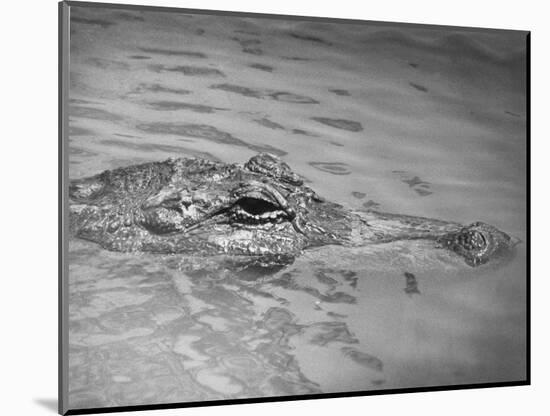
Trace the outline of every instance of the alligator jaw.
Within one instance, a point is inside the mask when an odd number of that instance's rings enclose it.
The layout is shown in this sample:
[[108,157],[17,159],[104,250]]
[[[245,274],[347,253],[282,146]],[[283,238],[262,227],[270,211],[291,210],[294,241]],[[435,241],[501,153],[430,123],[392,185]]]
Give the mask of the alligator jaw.
[[495,227],[481,222],[476,222],[466,226],[460,224],[421,217],[408,216],[371,211],[365,214],[360,213],[360,219],[357,223],[352,241],[352,245],[361,245],[375,243],[387,243],[400,240],[429,240],[434,241],[436,247],[449,250],[462,257],[468,266],[475,267],[487,263],[488,261],[506,253],[521,241],[501,231]]

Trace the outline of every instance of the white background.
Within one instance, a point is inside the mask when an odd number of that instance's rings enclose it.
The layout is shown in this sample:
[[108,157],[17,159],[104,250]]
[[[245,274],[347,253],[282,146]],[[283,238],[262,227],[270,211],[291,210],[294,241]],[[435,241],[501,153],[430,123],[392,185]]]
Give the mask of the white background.
[[[0,413],[8,415],[54,415],[57,392],[57,1],[53,0],[4,1],[1,8],[1,65],[0,104],[2,108],[0,146],[0,230],[1,258],[0,315],[2,333],[0,343]],[[532,386],[506,388],[353,398],[156,411],[145,413],[152,415],[221,415],[228,416],[323,414],[347,413],[352,414],[460,415],[497,414],[501,415],[548,414],[550,390],[549,308],[550,278],[545,260],[549,256],[545,236],[550,234],[549,221],[545,216],[549,203],[548,194],[549,106],[549,14],[542,1],[496,1],[478,0],[432,1],[416,0],[365,2],[342,0],[331,2],[304,0],[281,0],[266,2],[235,0],[228,2],[208,0],[199,1],[135,0],[141,4],[238,11],[335,17],[404,22],[532,30],[532,259]]]

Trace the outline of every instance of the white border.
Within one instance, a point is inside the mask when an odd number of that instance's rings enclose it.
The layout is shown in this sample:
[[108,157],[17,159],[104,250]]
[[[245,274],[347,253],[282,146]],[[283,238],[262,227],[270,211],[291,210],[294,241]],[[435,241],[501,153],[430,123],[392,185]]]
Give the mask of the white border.
[[[0,317],[3,331],[1,346],[3,388],[1,413],[7,414],[53,415],[52,403],[57,394],[57,0],[28,0],[3,3],[1,31],[2,46],[2,108],[1,163],[2,201],[0,205],[2,257]],[[547,131],[548,108],[549,32],[548,15],[543,2],[462,0],[454,2],[388,0],[380,2],[280,0],[273,2],[234,0],[230,2],[215,1],[135,0],[138,4],[146,5],[330,17],[527,30],[532,30],[532,183],[533,189],[532,210],[533,258],[532,281],[532,376],[533,386],[506,388],[337,399],[154,411],[132,414],[197,416],[214,414],[228,416],[323,414],[352,414],[460,415],[497,414],[501,415],[542,414],[548,407],[550,347],[548,333],[550,280],[544,260],[546,236],[550,234],[546,211],[549,204],[546,166],[550,137]],[[113,0],[112,3],[133,3]]]

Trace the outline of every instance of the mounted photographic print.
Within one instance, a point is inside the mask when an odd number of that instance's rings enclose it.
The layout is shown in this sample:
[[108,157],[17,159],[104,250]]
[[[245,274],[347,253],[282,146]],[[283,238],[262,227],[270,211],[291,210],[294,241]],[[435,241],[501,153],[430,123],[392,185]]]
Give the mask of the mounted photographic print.
[[116,411],[529,384],[529,32],[74,2],[60,2],[60,414]]

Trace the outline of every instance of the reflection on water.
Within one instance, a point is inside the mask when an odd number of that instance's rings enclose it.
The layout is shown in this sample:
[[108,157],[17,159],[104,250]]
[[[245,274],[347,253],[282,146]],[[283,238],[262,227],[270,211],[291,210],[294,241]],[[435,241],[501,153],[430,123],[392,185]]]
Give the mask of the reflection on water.
[[[88,176],[104,170],[151,160],[188,156],[240,163],[263,150],[280,156],[322,196],[356,209],[377,209],[464,222],[485,221],[525,241],[525,54],[523,34],[507,32],[460,32],[380,26],[295,22],[71,7],[70,104],[69,159],[71,179]],[[202,258],[112,253],[86,241],[70,241],[69,278],[69,403],[71,408],[132,405],[516,380],[525,378],[525,245],[519,245],[513,258],[474,268],[425,242],[403,242],[353,249],[326,246],[269,269],[221,257]]]

